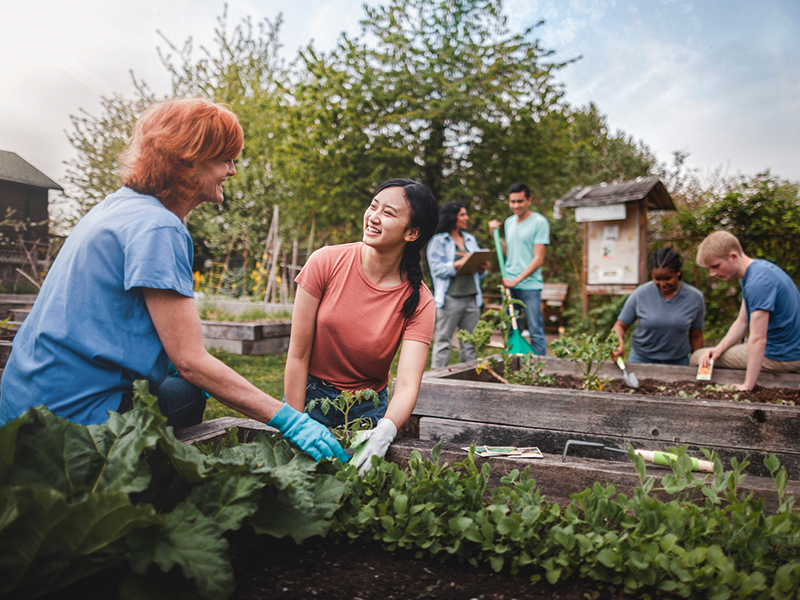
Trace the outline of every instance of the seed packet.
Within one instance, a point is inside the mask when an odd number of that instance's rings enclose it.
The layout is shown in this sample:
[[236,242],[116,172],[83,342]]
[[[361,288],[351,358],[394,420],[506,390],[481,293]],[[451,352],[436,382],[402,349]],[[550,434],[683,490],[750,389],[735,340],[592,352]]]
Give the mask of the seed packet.
[[696,377],[697,380],[703,380],[707,381],[711,380],[712,376],[714,363],[713,358],[706,367],[698,366],[698,369]]

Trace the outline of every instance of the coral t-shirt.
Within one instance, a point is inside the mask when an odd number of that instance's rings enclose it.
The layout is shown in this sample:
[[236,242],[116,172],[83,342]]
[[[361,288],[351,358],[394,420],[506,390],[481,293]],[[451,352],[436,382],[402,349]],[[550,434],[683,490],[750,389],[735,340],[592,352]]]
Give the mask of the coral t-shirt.
[[404,302],[413,289],[407,281],[392,287],[378,287],[369,281],[363,271],[360,258],[362,242],[320,248],[312,254],[296,279],[297,283],[313,296],[320,299],[316,320],[314,343],[308,373],[344,390],[372,389],[379,391],[388,384],[391,364],[402,340],[409,340],[430,344],[434,328],[435,312],[433,296],[423,282],[420,287],[420,300],[413,316],[406,321],[401,312]]

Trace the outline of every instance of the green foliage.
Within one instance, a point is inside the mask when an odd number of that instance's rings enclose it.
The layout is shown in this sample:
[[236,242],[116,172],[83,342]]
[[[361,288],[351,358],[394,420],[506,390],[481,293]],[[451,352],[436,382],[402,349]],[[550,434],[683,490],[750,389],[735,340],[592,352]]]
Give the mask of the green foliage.
[[33,597],[60,589],[95,572],[113,568],[119,572],[120,596],[131,598],[191,597],[207,599],[228,597],[235,587],[223,532],[238,529],[246,518],[259,531],[275,536],[292,535],[298,542],[312,535],[324,535],[347,485],[317,470],[322,467],[275,435],[261,433],[254,443],[223,448],[208,456],[179,442],[159,412],[156,399],[147,392],[147,382],[135,382],[133,409],[124,415],[111,412],[108,424],[86,427],[56,417],[42,407],[33,408],[0,430],[0,559],[5,575],[0,584],[0,597]]
[[[574,304],[565,309],[563,315],[569,323],[569,333],[574,336],[582,334],[597,335],[604,337],[610,334],[628,295],[621,296],[599,296],[601,303],[589,309],[587,319],[582,317],[580,304]],[[627,332],[632,333],[636,325]]]
[[267,312],[260,308],[256,307],[248,308],[240,313],[232,313],[210,303],[204,303],[199,306],[198,310],[201,320],[228,322],[251,322],[255,321],[264,322],[284,322],[291,321],[292,314],[288,311],[273,311]]
[[65,215],[64,228],[68,230],[89,210],[106,196],[120,187],[118,156],[127,143],[136,120],[143,110],[156,100],[156,96],[150,91],[145,83],[134,79],[136,97],[132,100],[116,95],[100,98],[100,113],[98,117],[82,110],[79,115],[70,115],[73,130],[66,135],[78,155],[68,161],[65,179],[70,209]]
[[582,373],[584,390],[602,390],[605,381],[596,375],[602,367],[604,362],[617,348],[619,344],[619,338],[613,332],[607,336],[582,334],[578,337],[562,335],[551,343],[551,348],[555,356],[559,358],[566,358],[573,361]]
[[343,415],[343,424],[332,429],[333,436],[345,447],[349,447],[353,437],[359,430],[372,429],[371,420],[359,417],[351,419],[349,413],[355,407],[366,401],[373,401],[375,411],[380,407],[379,395],[375,390],[367,389],[354,391],[345,390],[335,398],[321,398],[312,400],[306,404],[305,411],[309,413],[318,406],[326,417],[331,409]]
[[[477,467],[473,448],[464,460],[452,465],[440,464],[438,445],[429,461],[414,451],[407,472],[392,463],[379,461],[363,479],[354,481],[342,507],[336,514],[331,533],[354,542],[366,538],[378,541],[388,550],[402,548],[417,551],[417,556],[434,555],[443,561],[455,558],[473,565],[487,564],[497,571],[519,572],[524,569],[534,581],[543,577],[554,584],[578,577],[594,580],[610,589],[644,597],[791,598],[800,591],[800,516],[794,509],[794,498],[785,495],[786,473],[772,456],[765,461],[778,491],[780,507],[774,516],[763,513],[763,501],[737,491],[746,465],[733,461],[731,472],[724,472],[720,462],[707,453],[714,462],[714,474],[702,479],[694,477],[685,448],[669,449],[679,457],[659,483],[646,476],[644,460],[628,451],[642,482],[630,498],[600,483],[572,496],[572,503],[563,510],[543,499],[528,471],[508,473],[497,488],[486,488],[490,473],[489,461]],[[344,467],[339,476],[343,481],[352,467]]]
[[504,375],[508,382],[512,384],[535,386],[538,385],[553,385],[555,382],[554,376],[543,374],[545,363],[541,361],[539,356],[529,353],[519,357],[519,365],[517,369],[512,369],[510,364],[505,368]]

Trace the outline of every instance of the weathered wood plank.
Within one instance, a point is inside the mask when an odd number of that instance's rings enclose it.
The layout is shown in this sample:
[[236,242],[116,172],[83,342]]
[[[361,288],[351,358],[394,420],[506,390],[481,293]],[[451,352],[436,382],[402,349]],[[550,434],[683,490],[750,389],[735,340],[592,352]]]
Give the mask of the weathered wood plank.
[[0,294],[0,304],[10,303],[23,304],[33,304],[37,298],[37,294]]
[[[686,446],[689,455],[704,459],[701,449],[717,452],[723,465],[729,466],[732,458],[740,462],[747,460],[751,463],[746,472],[751,475],[768,476],[770,471],[762,464],[768,454],[774,454],[786,468],[789,475],[794,478],[800,477],[800,453],[732,448],[723,444],[708,443],[701,445],[652,440],[633,437],[564,430],[558,431],[528,427],[481,423],[425,417],[419,420],[419,439],[436,441],[440,440],[464,446],[474,443],[478,445],[497,445],[538,446],[542,452],[560,455],[569,439],[599,443],[609,446],[624,449],[628,443],[639,449],[667,451],[670,446]],[[583,457],[626,462],[627,458],[621,453],[572,445],[567,458]]]
[[258,340],[270,337],[278,337],[290,334],[291,328],[291,323],[283,322],[278,323],[268,322],[235,322],[213,321],[201,321],[202,331],[204,337],[213,338],[251,340]]
[[175,431],[175,435],[177,439],[185,444],[194,443],[200,441],[206,442],[224,436],[228,430],[234,427],[239,428],[240,432],[248,431],[256,433],[262,431],[277,432],[277,430],[253,419],[229,417],[224,417],[203,422],[197,425]]
[[762,449],[773,451],[797,452],[800,447],[800,411],[797,407],[761,404],[756,405],[722,401],[683,399],[531,387],[527,386],[491,384],[446,380],[423,380],[414,414],[421,417],[435,417],[492,424],[506,424],[552,430],[636,438],[651,441],[664,441],[671,444],[720,445],[751,451]]
[[236,354],[249,355],[279,354],[284,353],[288,350],[289,340],[289,336],[284,336],[254,341],[250,340],[246,340],[215,338],[203,338],[205,348],[213,348]]
[[[627,363],[628,371],[635,373],[639,379],[654,379],[663,381],[692,380],[696,378],[697,368],[671,365]],[[478,361],[472,361],[424,373],[425,379],[456,379],[469,378],[473,380],[481,379],[474,371]],[[766,373],[762,372],[756,383],[764,387],[797,389],[800,385],[800,373]],[[544,374],[582,376],[573,362],[549,356],[544,356],[539,359],[546,364],[543,370]],[[743,382],[745,371],[738,370],[715,368],[711,384],[729,385]],[[621,371],[614,363],[605,362],[598,375],[612,379],[621,379]],[[494,356],[499,364],[497,370],[502,374],[503,364],[501,355]]]

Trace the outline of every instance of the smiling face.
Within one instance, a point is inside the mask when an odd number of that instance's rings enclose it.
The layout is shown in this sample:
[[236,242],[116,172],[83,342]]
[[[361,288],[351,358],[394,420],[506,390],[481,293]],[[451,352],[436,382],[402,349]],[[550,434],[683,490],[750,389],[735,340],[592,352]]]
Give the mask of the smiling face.
[[233,159],[225,160],[221,158],[215,158],[198,163],[195,168],[195,175],[200,185],[200,190],[198,194],[196,205],[205,202],[209,202],[221,204],[224,198],[223,193],[223,185],[226,179],[235,175],[236,171]]
[[680,290],[680,272],[673,269],[660,267],[652,269],[652,280],[663,296],[667,299],[671,299]]
[[530,212],[530,208],[532,201],[532,197],[526,197],[525,192],[516,192],[509,195],[509,207],[514,214],[521,218],[527,217]]
[[372,247],[385,247],[402,246],[418,237],[419,229],[409,227],[411,216],[410,208],[401,187],[390,187],[381,191],[373,198],[364,215],[363,230],[363,242]]
[[466,230],[468,226],[469,220],[469,216],[466,208],[461,208],[457,216],[456,221],[456,228],[460,230]]

